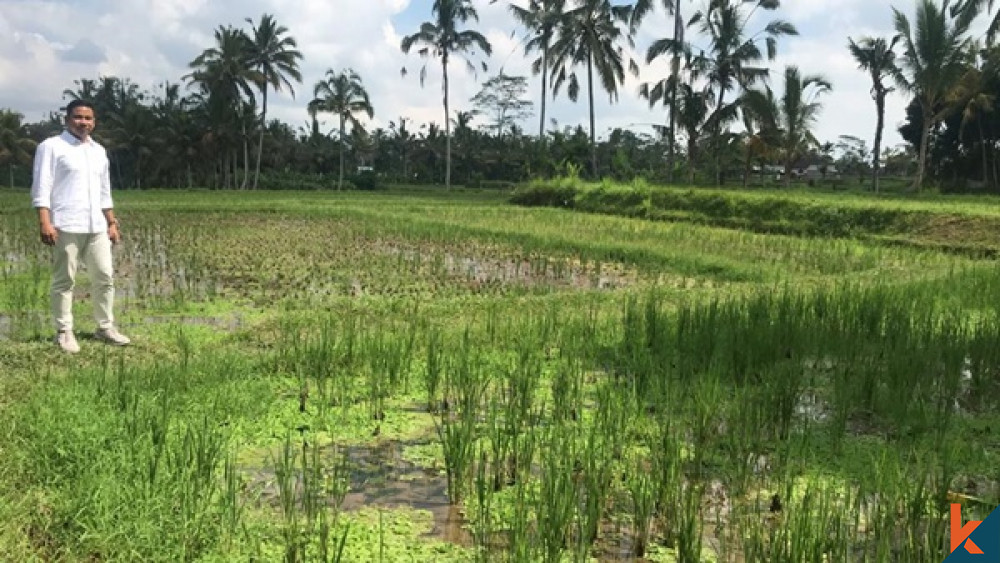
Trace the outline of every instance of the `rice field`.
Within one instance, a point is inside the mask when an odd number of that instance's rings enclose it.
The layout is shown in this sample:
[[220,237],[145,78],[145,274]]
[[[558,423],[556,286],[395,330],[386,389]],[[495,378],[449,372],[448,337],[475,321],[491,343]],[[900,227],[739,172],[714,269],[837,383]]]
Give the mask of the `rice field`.
[[964,520],[983,520],[1000,502],[1000,326],[997,309],[1000,275],[993,261],[921,248],[833,238],[808,238],[509,205],[498,193],[413,191],[385,193],[119,192],[115,198],[125,240],[116,249],[119,325],[136,345],[113,349],[93,340],[85,271],[75,307],[82,353],[66,357],[53,345],[48,310],[48,249],[37,241],[37,223],[25,192],[0,193],[0,559],[26,561],[480,561],[545,562],[634,561],[942,561],[949,552],[949,505],[961,502]]

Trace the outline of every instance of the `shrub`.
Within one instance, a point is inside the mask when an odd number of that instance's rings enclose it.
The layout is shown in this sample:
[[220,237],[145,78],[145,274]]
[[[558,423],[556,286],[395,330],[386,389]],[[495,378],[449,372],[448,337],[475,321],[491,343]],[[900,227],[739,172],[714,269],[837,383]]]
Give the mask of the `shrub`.
[[373,191],[381,188],[377,175],[371,171],[364,171],[346,178],[356,189],[366,191]]

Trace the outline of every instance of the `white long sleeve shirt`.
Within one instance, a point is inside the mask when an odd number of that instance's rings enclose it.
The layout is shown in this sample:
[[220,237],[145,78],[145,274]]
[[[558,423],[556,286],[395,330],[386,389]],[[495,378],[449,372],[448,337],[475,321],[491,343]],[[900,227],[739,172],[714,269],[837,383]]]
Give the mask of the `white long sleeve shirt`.
[[111,193],[109,163],[105,149],[91,138],[83,142],[65,130],[61,135],[49,138],[38,145],[35,153],[31,194],[33,208],[49,208],[53,225],[57,230],[73,233],[98,233],[107,230],[108,226],[102,210],[113,208]]

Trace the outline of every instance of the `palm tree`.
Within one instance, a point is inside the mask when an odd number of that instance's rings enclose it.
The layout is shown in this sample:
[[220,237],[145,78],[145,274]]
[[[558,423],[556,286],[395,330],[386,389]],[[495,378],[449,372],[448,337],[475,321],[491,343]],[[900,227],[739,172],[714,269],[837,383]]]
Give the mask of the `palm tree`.
[[389,126],[392,132],[391,141],[391,146],[398,150],[402,168],[402,177],[406,183],[409,179],[409,158],[411,151],[411,147],[416,140],[416,136],[408,130],[406,125],[407,117],[400,117],[397,123],[390,121]]
[[256,84],[262,95],[260,130],[253,188],[256,189],[259,181],[267,109],[268,91],[270,86],[279,92],[285,85],[294,98],[294,90],[289,78],[298,82],[302,80],[298,67],[298,60],[302,59],[302,54],[296,49],[297,43],[294,38],[286,35],[288,28],[277,24],[271,14],[262,14],[259,24],[254,24],[249,18],[245,21],[251,24],[252,32],[248,46],[248,64],[260,74],[259,80]]
[[364,129],[355,114],[360,113],[367,114],[370,119],[373,115],[373,110],[368,93],[362,84],[361,76],[351,68],[336,74],[331,68],[326,71],[326,79],[318,82],[315,86],[314,91],[316,111],[333,113],[338,116],[339,124],[340,163],[339,168],[338,190],[342,189],[344,173],[345,131],[347,123],[351,125],[352,131],[356,129]]
[[971,51],[979,53],[982,59],[980,65],[969,68],[950,92],[947,97],[946,103],[962,113],[958,134],[959,140],[964,139],[966,129],[971,122],[976,124],[981,155],[982,169],[982,180],[987,187],[991,186],[988,145],[983,127],[983,117],[993,111],[997,97],[992,87],[1000,72],[1000,51],[995,47],[982,51],[978,45],[974,45]]
[[831,90],[830,82],[818,75],[801,76],[799,69],[794,66],[787,66],[784,75],[784,91],[780,100],[776,100],[770,88],[766,86],[764,91],[756,90],[748,90],[744,95],[744,99],[757,115],[773,114],[777,132],[778,145],[784,160],[784,183],[787,188],[790,184],[792,168],[795,162],[805,154],[811,146],[819,146],[811,130],[822,107],[816,100],[818,96]]
[[[478,22],[478,14],[470,0],[434,0],[432,7],[433,22],[424,22],[416,33],[403,38],[400,49],[407,54],[414,45],[420,46],[418,53],[423,57],[432,57],[440,60],[443,74],[442,83],[446,146],[446,161],[445,184],[450,190],[451,182],[451,146],[448,65],[452,54],[461,56],[477,47],[488,56],[492,51],[491,44],[483,35],[474,30],[459,30],[458,25],[466,23],[470,20]],[[421,70],[420,79],[422,85],[426,77],[426,64]],[[471,64],[467,59],[468,67],[473,68]]]
[[[716,182],[721,183],[721,167],[719,163],[722,130],[726,116],[734,116],[735,112],[727,109],[726,96],[728,92],[747,88],[768,76],[768,69],[757,65],[766,59],[773,61],[777,54],[777,39],[783,36],[799,34],[792,24],[780,19],[771,20],[760,33],[747,37],[747,24],[757,9],[773,11],[780,7],[780,0],[711,0],[706,9],[695,14],[690,24],[700,24],[701,30],[709,39],[709,47],[704,56],[708,80],[715,99],[715,107],[709,121],[713,136],[713,143],[716,148]],[[744,13],[743,4],[752,4],[751,12]],[[764,51],[758,43],[762,33],[764,37]]]
[[670,76],[654,85],[644,84],[640,87],[640,95],[648,100],[652,107],[658,100],[669,108],[669,126],[667,130],[668,150],[667,164],[668,174],[668,182],[673,182],[673,178],[676,146],[677,108],[681,69],[681,57],[686,54],[687,62],[686,68],[692,69],[690,47],[685,43],[684,34],[685,27],[681,13],[680,0],[662,0],[662,4],[667,13],[674,15],[674,28],[672,37],[654,41],[647,50],[646,59],[647,64],[668,53],[671,57],[670,65],[671,69]]
[[[951,15],[960,17],[960,21],[969,23],[981,14],[985,8],[987,12],[993,9],[994,0],[959,0],[957,4],[951,8]],[[1000,28],[1000,12],[994,15],[989,25],[987,31],[987,41],[992,44]]]
[[898,58],[899,65],[893,74],[898,85],[917,100],[921,113],[921,132],[917,172],[913,186],[914,191],[922,188],[926,172],[926,163],[931,130],[953,111],[953,107],[945,103],[946,96],[968,67],[970,39],[966,35],[971,21],[965,17],[952,18],[947,14],[948,0],[940,8],[931,0],[918,0],[915,20],[915,34],[906,15],[894,8],[894,26],[902,42],[903,51]]
[[698,144],[700,137],[710,113],[710,104],[711,96],[709,92],[703,89],[696,89],[688,83],[681,83],[678,88],[677,109],[677,124],[684,133],[687,139],[688,181],[693,184],[695,179],[695,173],[698,156]]
[[19,164],[26,166],[30,165],[36,144],[32,139],[28,138],[22,122],[22,115],[8,109],[0,109],[0,163],[8,164],[9,187],[13,189],[13,168]]
[[854,39],[848,38],[847,47],[858,64],[858,68],[867,71],[872,80],[871,98],[875,101],[875,110],[877,117],[875,125],[875,148],[872,152],[872,189],[878,194],[878,183],[880,168],[879,157],[882,145],[882,130],[885,126],[885,99],[893,89],[885,85],[884,80],[894,74],[896,54],[893,50],[899,40],[899,36],[895,36],[889,42],[882,38],[863,37],[860,43],[855,43]]
[[265,81],[260,73],[251,66],[248,58],[250,38],[242,31],[229,26],[220,26],[214,33],[216,45],[205,50],[189,64],[193,71],[184,77],[195,86],[206,103],[208,115],[213,122],[213,134],[215,138],[224,141],[220,147],[223,158],[222,166],[224,174],[228,178],[229,169],[235,166],[236,157],[230,154],[232,147],[227,146],[232,139],[241,134],[236,131],[241,130],[244,146],[244,176],[240,187],[246,188],[249,174],[249,160],[246,155],[247,144],[243,114],[248,108],[243,100],[254,100],[252,85]]
[[[592,175],[598,176],[596,152],[594,102],[594,72],[613,102],[617,96],[618,86],[624,82],[624,49],[618,42],[624,38],[629,47],[634,47],[633,37],[634,23],[633,7],[629,5],[612,5],[609,0],[580,0],[578,6],[565,12],[564,17],[560,23],[557,38],[552,47],[553,90],[557,93],[563,83],[567,83],[567,93],[572,101],[577,101],[580,89],[579,80],[572,68],[584,64],[587,74]],[[629,72],[638,77],[639,69],[634,59],[628,59]]]
[[750,174],[754,160],[760,160],[762,165],[761,170],[762,178],[768,158],[772,157],[780,145],[779,112],[779,104],[770,88],[766,88],[762,91],[754,89],[747,90],[742,95],[738,103],[745,131],[743,148],[745,157],[743,179],[743,186],[747,187]]
[[525,55],[538,51],[540,56],[532,62],[532,73],[541,77],[540,112],[539,127],[539,138],[541,142],[545,142],[546,103],[548,95],[548,87],[547,82],[549,73],[550,51],[557,27],[562,18],[565,7],[565,0],[530,0],[527,7],[523,8],[514,4],[510,4],[509,8],[516,21],[528,30],[528,36],[524,48]]

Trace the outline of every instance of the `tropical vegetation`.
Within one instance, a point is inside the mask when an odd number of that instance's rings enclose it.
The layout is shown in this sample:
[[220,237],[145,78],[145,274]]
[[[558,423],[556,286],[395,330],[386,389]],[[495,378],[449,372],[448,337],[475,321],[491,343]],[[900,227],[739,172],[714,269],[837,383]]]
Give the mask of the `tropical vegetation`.
[[[782,18],[780,0],[711,0],[701,4],[679,0],[541,0],[508,4],[512,28],[541,83],[540,91],[528,92],[526,77],[488,72],[492,46],[478,26],[478,12],[471,0],[437,0],[430,5],[430,19],[401,40],[400,49],[425,58],[419,81],[429,80],[427,62],[441,69],[442,117],[421,124],[409,117],[386,119],[393,108],[372,108],[364,77],[352,69],[330,70],[302,103],[312,121],[301,126],[269,118],[269,97],[280,90],[293,95],[303,61],[293,32],[267,13],[242,28],[223,24],[214,30],[214,43],[191,60],[189,74],[148,87],[117,76],[82,77],[65,90],[64,97],[93,100],[102,123],[97,133],[110,151],[116,184],[124,188],[207,186],[218,189],[367,187],[404,183],[504,186],[574,171],[585,177],[701,185],[793,183],[798,181],[881,190],[881,178],[893,179],[886,185],[972,191],[999,190],[1000,160],[996,158],[1000,54],[993,43],[997,14],[991,1],[920,0],[890,8],[896,33],[893,37],[845,37],[846,49],[869,79],[875,108],[872,138],[816,139],[814,119],[824,111],[822,96],[802,101],[809,117],[801,122],[782,121],[761,105],[786,71],[770,67],[785,38],[799,34],[794,23]],[[638,95],[662,110],[663,121],[646,130],[627,123],[597,135],[594,97],[604,93],[611,98]],[[10,147],[29,147],[61,127],[56,113],[38,124],[3,119],[4,156],[9,184],[26,185],[31,174],[22,154]],[[573,101],[586,97],[588,123],[560,126],[547,118],[550,101],[564,92]],[[906,121],[898,128],[907,145],[883,147],[887,97],[904,96],[911,100]],[[464,61],[484,89],[471,100],[454,100],[449,87],[456,61]],[[623,89],[627,74],[639,71],[644,48],[644,63],[667,62],[665,75],[648,80],[634,94]],[[639,25],[658,11],[668,18],[674,29],[645,45],[637,45]],[[818,68],[798,68],[804,87],[837,88],[830,81],[810,82]],[[538,111],[538,132],[526,132],[521,124]],[[337,124],[330,132],[320,126],[324,112],[336,116]]]

